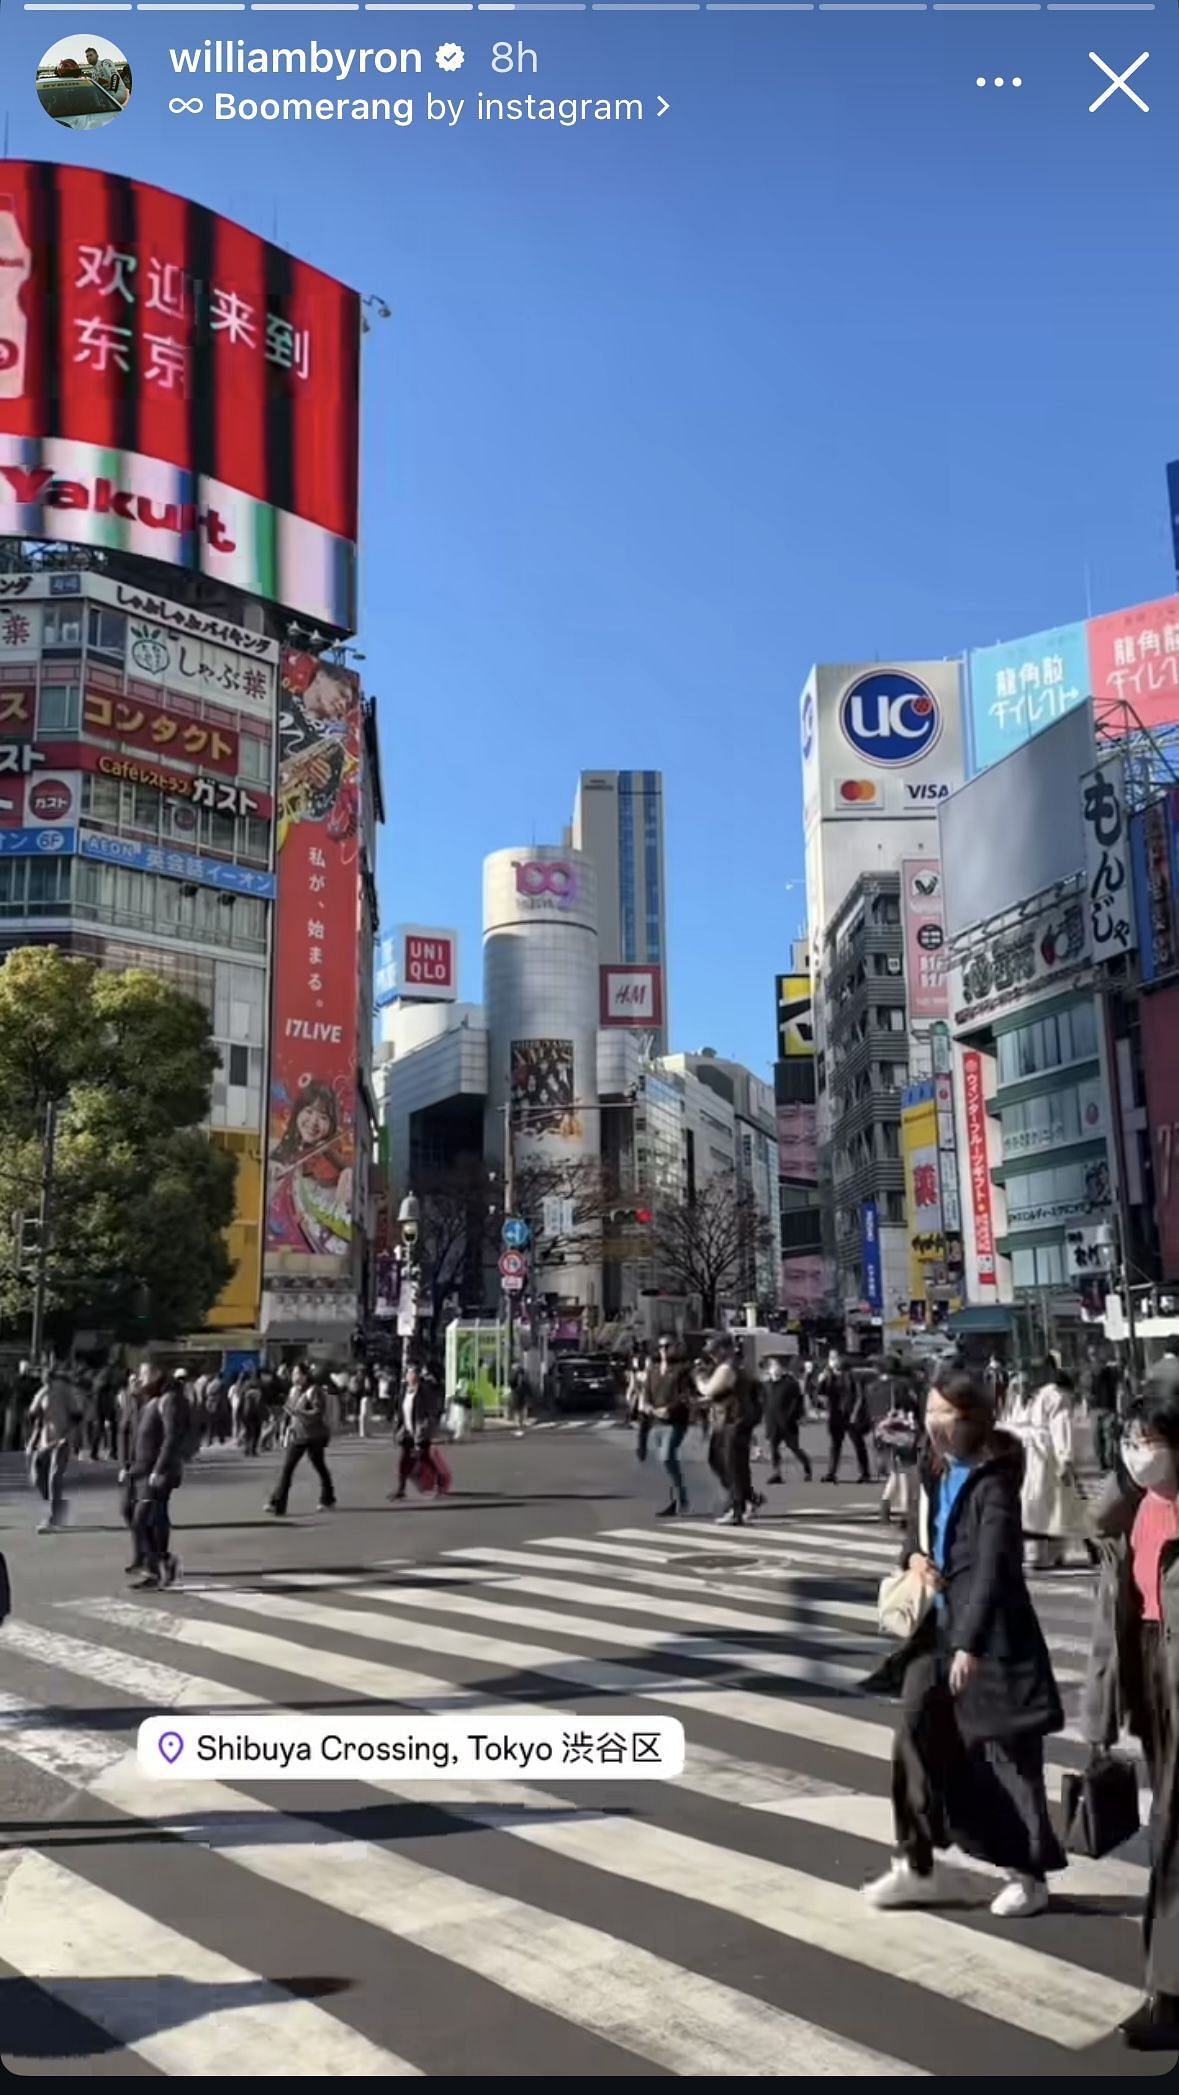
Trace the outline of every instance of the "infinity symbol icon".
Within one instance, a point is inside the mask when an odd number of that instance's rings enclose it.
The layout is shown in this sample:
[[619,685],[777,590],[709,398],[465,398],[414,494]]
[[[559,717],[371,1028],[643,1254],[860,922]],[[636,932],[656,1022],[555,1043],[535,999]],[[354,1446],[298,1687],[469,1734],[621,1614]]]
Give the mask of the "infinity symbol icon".
[[169,103],[169,109],[172,114],[191,113],[196,114],[201,112],[204,106],[201,98],[197,97],[186,99],[179,97],[173,97]]

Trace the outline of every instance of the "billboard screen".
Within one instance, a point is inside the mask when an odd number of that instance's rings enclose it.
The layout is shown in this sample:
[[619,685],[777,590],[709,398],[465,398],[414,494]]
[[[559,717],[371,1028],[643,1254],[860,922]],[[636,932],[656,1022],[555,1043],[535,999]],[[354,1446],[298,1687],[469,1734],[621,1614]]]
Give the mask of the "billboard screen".
[[972,772],[983,771],[1084,700],[1090,690],[1087,632],[1083,621],[1003,644],[973,651],[969,657],[969,701]]
[[776,979],[777,1029],[777,1059],[781,1061],[792,1058],[814,1056],[815,1046],[811,980],[809,975],[779,975]]
[[1091,688],[1095,701],[1127,704],[1145,728],[1163,727],[1179,722],[1179,596],[1172,597],[1091,620],[1088,629]]
[[545,1137],[576,1141],[582,1136],[581,1112],[575,1089],[574,1043],[567,1039],[546,1039],[512,1040],[510,1097],[512,1125],[526,1138]]
[[361,880],[359,827],[362,699],[356,678],[305,653],[288,652],[282,659],[279,704],[279,813],[266,1252],[345,1258],[350,1252],[353,1210],[361,909]]
[[20,284],[0,323],[0,533],[106,547],[194,570],[334,628],[351,630],[355,622],[360,306],[354,291],[224,218],[148,184],[92,169],[17,160],[0,162],[0,228],[5,262]]
[[1179,1280],[1179,1060],[1174,1047],[1179,1035],[1179,986],[1172,986],[1142,997],[1140,1006],[1147,1114],[1152,1139],[1156,1206],[1162,1256],[1163,1278],[1169,1281]]
[[779,1167],[779,1175],[785,1179],[806,1184],[818,1184],[818,1151],[817,1106],[812,1103],[777,1104],[776,1111]]
[[[1088,704],[1075,708],[948,799],[938,813],[948,939],[953,940],[971,926],[986,922],[1083,871],[1086,864],[1086,844],[1082,816],[1082,776],[1093,764],[1095,751],[1092,709]],[[1002,838],[1002,852],[994,846]]]

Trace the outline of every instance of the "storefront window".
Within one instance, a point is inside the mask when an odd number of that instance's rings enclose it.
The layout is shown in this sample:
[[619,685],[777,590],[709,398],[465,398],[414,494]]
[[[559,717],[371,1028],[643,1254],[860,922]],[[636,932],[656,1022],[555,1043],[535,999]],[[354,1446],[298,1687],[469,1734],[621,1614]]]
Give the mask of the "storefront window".
[[117,825],[120,811],[120,786],[117,780],[94,774],[88,774],[83,777],[82,792],[82,810],[87,819],[98,825]]
[[43,644],[46,649],[57,649],[75,652],[81,649],[83,625],[83,605],[77,601],[70,603],[50,603],[45,606],[43,617]]

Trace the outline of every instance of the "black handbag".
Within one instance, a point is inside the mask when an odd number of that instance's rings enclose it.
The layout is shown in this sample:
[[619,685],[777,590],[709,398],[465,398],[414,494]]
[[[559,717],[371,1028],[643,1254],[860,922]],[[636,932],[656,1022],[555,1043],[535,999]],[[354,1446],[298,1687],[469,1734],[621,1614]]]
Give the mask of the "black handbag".
[[1140,1829],[1138,1778],[1133,1762],[1116,1753],[1098,1753],[1084,1771],[1065,1774],[1061,1787],[1065,1821],[1064,1844],[1069,1852],[1096,1860],[1108,1855],[1133,1837]]

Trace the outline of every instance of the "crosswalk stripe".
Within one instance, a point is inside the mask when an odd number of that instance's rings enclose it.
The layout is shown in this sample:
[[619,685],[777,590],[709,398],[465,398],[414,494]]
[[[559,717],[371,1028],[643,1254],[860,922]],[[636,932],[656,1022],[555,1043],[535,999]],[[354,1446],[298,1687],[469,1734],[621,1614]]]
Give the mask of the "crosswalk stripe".
[[[572,1573],[600,1579],[605,1567],[612,1577],[663,1592],[701,1595],[705,1592],[781,1608],[783,1597],[780,1591],[763,1592],[748,1584],[741,1586],[719,1582],[710,1575],[679,1574],[670,1568],[672,1560],[666,1557],[650,1559],[657,1569],[646,1570],[645,1565],[611,1559],[607,1567],[592,1558],[574,1555],[558,1556],[493,1548],[469,1547],[450,1552],[450,1557],[465,1561]],[[877,1608],[869,1603],[839,1603],[805,1599],[789,1595],[790,1610],[806,1619],[812,1633],[821,1632],[823,1620],[865,1625],[875,1631],[878,1619]]]
[[[582,1814],[569,1823],[566,1801],[522,1783],[465,1784],[430,1785],[430,1801],[459,1808],[463,1816],[592,1868],[729,1912],[781,1934],[1004,2020],[1073,2050],[1097,2041],[1115,2027],[1138,1998],[1134,1989],[1020,1944],[983,1936],[934,1914],[880,1915],[866,1908],[859,1893],[791,1868],[635,1820]],[[349,1913],[372,1918],[358,1884],[358,1860],[388,1881],[380,1886],[380,1900],[396,1900],[395,1933],[423,1940],[407,1919],[406,1904],[424,1876],[439,1884],[439,1874],[353,1842],[337,1896],[321,1842],[281,1842],[275,1832],[260,1849],[235,1837],[228,1858],[333,1905],[344,1895]],[[160,1818],[163,1796],[115,1741],[71,1731],[91,1791],[139,1817]],[[167,1813],[184,1815],[183,1837],[203,1838],[189,1819],[241,1809],[258,1818],[261,1807],[218,1783],[169,1784]],[[384,1780],[367,1785],[393,1795],[420,1796],[423,1784]],[[504,1808],[552,1812],[553,1820],[503,1823]],[[0,1750],[21,1753],[24,1733],[0,1730]],[[441,1877],[450,1897],[464,1898],[471,1889]],[[437,1913],[441,1898],[424,1896],[421,1910]],[[28,1750],[38,1761],[45,1744],[34,1734]],[[93,1762],[106,1751],[112,1763],[95,1775]],[[545,1917],[544,1949],[552,1950],[552,1923]]]
[[321,2009],[170,1928],[34,1850],[14,1849],[0,1856],[0,1959],[166,2076],[416,2076],[419,2069],[360,2035]]
[[[488,1667],[555,1679],[588,1693],[614,1694],[713,1716],[871,1758],[891,1757],[891,1728],[796,1700],[786,1701],[746,1689],[713,1687],[701,1676],[677,1680],[666,1674],[573,1657],[553,1647],[515,1642],[353,1608],[338,1611],[280,1596],[222,1589],[214,1597],[216,1605],[331,1633],[473,1659]],[[127,1603],[94,1601],[78,1603],[83,1610],[114,1621]],[[1048,1766],[1049,1793],[1059,1797],[1063,1770]],[[752,1653],[738,1649],[730,1661],[749,1672]],[[215,1627],[210,1621],[201,1625],[202,1632]],[[1078,1736],[1066,1729],[1065,1740]]]
[[[365,1841],[330,1839],[324,1827],[216,1782],[169,1783],[166,1792],[139,1773],[135,1755],[123,1753],[96,1779],[89,1772],[104,1741],[78,1733],[79,1763],[89,1792],[142,1822],[163,1823],[183,1840],[214,1849],[220,1860],[475,1973],[513,1995],[674,2074],[924,2077],[914,2068],[589,1926],[463,1881]],[[370,2046],[367,2064],[325,2061],[324,2040],[305,2035],[308,2057],[292,2069],[285,2053],[291,2038],[284,2027],[266,2035],[269,2057],[252,2064],[247,2029],[246,2056],[220,2070],[345,2073],[417,2072]],[[177,1971],[196,1978],[209,1957],[228,1975],[238,1969],[178,1937],[161,1945],[156,1923],[146,1922],[134,1976],[146,1983],[158,1972]],[[10,1753],[36,1749],[35,1733],[0,1732],[0,1748]],[[164,2065],[165,2072],[216,2072],[216,2054],[203,2051],[200,2064]],[[94,1972],[108,1973],[105,1936],[96,1927],[93,1943]],[[239,1818],[224,1846],[216,1837],[228,1814]],[[0,1934],[0,1956],[24,1968],[6,1948],[6,1928]],[[404,1786],[382,1782],[369,1786],[400,1795]],[[78,2006],[97,2020],[84,1999]]]

